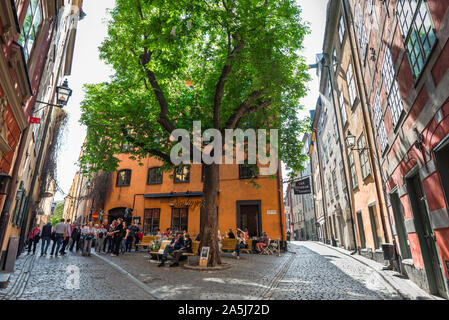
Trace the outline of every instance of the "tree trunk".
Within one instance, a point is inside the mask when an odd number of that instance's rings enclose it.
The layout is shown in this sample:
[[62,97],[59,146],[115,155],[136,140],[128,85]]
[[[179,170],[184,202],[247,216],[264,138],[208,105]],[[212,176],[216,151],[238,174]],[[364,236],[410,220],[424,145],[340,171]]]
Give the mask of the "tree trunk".
[[218,221],[217,202],[219,182],[219,165],[214,163],[210,165],[204,165],[204,171],[205,173],[203,187],[203,199],[200,217],[200,247],[210,247],[208,267],[212,267],[221,264],[221,259],[219,251],[217,235],[218,235]]

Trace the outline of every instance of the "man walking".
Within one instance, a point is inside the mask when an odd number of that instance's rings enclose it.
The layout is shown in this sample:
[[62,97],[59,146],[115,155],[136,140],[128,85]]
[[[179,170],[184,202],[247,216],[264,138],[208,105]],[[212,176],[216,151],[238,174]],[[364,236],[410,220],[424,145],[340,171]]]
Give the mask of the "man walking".
[[70,237],[71,239],[71,235],[72,227],[71,229],[70,219],[67,219],[66,226],[66,235],[62,243],[62,249],[61,247],[60,253],[61,255],[65,255],[65,249],[69,242]]
[[[65,219],[61,219],[61,222],[57,223],[54,228],[55,234],[55,241],[54,241],[50,255],[52,256],[54,252],[55,252],[55,257],[59,256],[58,255],[59,250],[61,246],[62,242],[66,236],[67,231],[67,227],[65,223],[64,224]],[[56,245],[56,253],[54,250]]]
[[47,254],[47,250],[50,243],[52,230],[52,225],[50,221],[45,225],[43,226],[41,234],[42,241],[41,248],[41,256],[45,255]]

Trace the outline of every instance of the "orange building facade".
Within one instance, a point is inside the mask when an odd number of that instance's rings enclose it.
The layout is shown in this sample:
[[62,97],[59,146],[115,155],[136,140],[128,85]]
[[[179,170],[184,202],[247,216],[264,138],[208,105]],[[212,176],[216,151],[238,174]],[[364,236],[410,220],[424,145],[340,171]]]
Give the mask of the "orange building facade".
[[[109,193],[104,206],[104,216],[110,224],[114,219],[125,216],[126,208],[132,209],[132,220],[141,222],[144,234],[148,234],[157,229],[164,230],[168,228],[175,230],[187,230],[192,236],[200,233],[200,211],[203,191],[202,174],[202,165],[198,164],[181,170],[176,175],[173,171],[160,173],[157,169],[162,163],[154,158],[144,159],[143,166],[123,155],[119,155],[120,165],[112,177],[112,189]],[[229,165],[223,164],[220,168],[219,196],[217,201],[218,221],[218,228],[223,235],[228,228],[248,228],[249,236],[259,236],[264,230],[271,239],[285,240],[285,221],[282,194],[280,190],[282,183],[280,170],[276,180],[268,176],[259,176],[253,180],[258,186],[251,183],[250,174],[246,169],[236,164]]]

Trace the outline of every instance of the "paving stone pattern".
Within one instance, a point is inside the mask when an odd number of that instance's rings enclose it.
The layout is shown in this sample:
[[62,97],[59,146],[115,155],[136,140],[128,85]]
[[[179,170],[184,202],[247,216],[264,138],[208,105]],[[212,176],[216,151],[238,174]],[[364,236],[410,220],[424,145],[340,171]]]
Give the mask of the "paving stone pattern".
[[[222,256],[222,261],[232,265],[231,269],[216,271],[195,271],[182,268],[169,268],[169,263],[164,267],[158,267],[156,261],[150,261],[147,252],[127,253],[118,257],[102,254],[100,258],[95,255],[84,257],[77,253],[69,253],[59,258],[21,255],[17,262],[15,271],[7,288],[0,290],[0,299],[54,299],[91,300],[180,299],[213,299],[258,300],[262,299],[313,300],[360,300],[400,299],[398,293],[373,270],[348,256],[333,249],[313,242],[298,242],[289,246],[289,251],[280,257],[251,254],[242,254],[239,261],[229,253]],[[79,270],[79,287],[73,280],[73,270]]]

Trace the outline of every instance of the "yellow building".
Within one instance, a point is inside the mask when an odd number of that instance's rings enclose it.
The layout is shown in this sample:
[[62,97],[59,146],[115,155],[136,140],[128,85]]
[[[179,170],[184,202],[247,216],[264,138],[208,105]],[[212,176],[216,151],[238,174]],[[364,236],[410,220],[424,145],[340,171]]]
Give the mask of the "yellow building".
[[[112,175],[112,189],[108,194],[104,207],[105,217],[109,223],[120,217],[124,218],[126,208],[132,209],[132,219],[140,221],[145,233],[150,233],[157,229],[163,230],[170,228],[177,230],[186,230],[193,235],[198,234],[200,230],[200,211],[203,191],[202,174],[202,168],[200,164],[174,171],[161,173],[158,169],[162,163],[154,158],[149,158],[143,161],[144,166],[139,166],[136,161],[130,159],[124,155],[118,156],[121,161],[117,172]],[[249,236],[259,236],[262,231],[266,231],[271,239],[278,239],[285,240],[285,226],[281,188],[281,172],[276,180],[268,176],[260,176],[254,179],[258,187],[250,182],[251,170],[237,164],[227,165],[220,165],[218,205],[218,227],[223,235],[228,228],[248,228]]]

